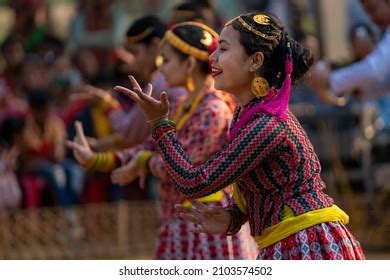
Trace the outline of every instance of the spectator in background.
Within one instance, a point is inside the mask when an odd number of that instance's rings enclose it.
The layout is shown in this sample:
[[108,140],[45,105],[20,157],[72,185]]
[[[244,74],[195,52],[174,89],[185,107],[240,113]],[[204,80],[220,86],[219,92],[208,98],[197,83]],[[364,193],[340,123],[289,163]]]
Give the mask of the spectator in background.
[[15,13],[15,24],[11,33],[16,34],[23,39],[23,44],[27,53],[35,53],[42,42],[45,36],[48,32],[47,27],[47,8],[44,0],[14,0],[10,2],[10,6],[14,9]]
[[51,189],[54,195],[55,202],[62,206],[69,206],[78,202],[81,191],[84,184],[84,173],[81,167],[71,160],[65,158],[65,152],[64,141],[66,138],[66,131],[63,121],[51,112],[51,102],[49,92],[42,90],[36,90],[28,93],[28,97],[31,113],[27,119],[23,137],[23,174],[34,174],[44,178]]
[[22,39],[18,36],[14,34],[10,34],[4,41],[1,46],[1,53],[5,63],[5,67],[4,71],[1,76],[1,80],[5,83],[5,85],[10,92],[15,95],[16,93],[17,81],[20,75],[21,67],[25,57],[25,53]]
[[329,89],[333,94],[337,94],[349,91],[364,86],[370,86],[373,94],[381,94],[389,92],[390,88],[390,10],[390,0],[361,0],[363,7],[375,24],[386,30],[383,37],[376,47],[365,59],[346,67],[332,71],[328,65],[323,62],[318,62],[312,71],[311,76],[313,86],[318,93],[322,96],[327,96]]
[[24,118],[15,116],[9,116],[0,122],[0,209],[7,208],[17,208],[21,206],[22,192],[15,174],[16,164],[20,149],[20,140],[23,133],[24,123],[25,122]]
[[177,5],[172,9],[171,20],[171,24],[183,22],[188,21],[194,21],[203,23],[215,29],[216,30],[220,30],[222,26],[222,21],[215,8],[212,3],[208,0],[203,0],[199,1],[195,0],[187,0]]
[[71,24],[67,49],[72,53],[79,48],[88,48],[92,50],[98,59],[99,67],[108,75],[111,70],[114,59],[114,49],[122,44],[123,36],[127,26],[127,20],[123,10],[117,8],[115,1],[107,0],[80,0],[77,13]]

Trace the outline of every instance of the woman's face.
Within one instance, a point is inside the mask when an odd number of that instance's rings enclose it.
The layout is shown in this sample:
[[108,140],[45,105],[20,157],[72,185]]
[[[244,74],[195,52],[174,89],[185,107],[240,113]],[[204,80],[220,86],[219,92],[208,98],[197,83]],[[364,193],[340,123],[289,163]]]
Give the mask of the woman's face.
[[146,82],[150,81],[152,74],[155,70],[156,66],[155,67],[155,63],[157,52],[152,45],[147,45],[143,43],[130,43],[125,47],[134,55],[134,60],[130,68],[132,69],[133,73],[137,78]]
[[216,51],[211,54],[209,59],[212,63],[212,75],[215,81],[215,87],[216,89],[225,91],[237,96],[241,93],[250,90],[251,86],[251,81],[255,75],[249,71],[249,58],[246,54],[244,49],[239,40],[239,32],[229,25],[222,30],[220,37],[219,45]]
[[165,43],[162,47],[161,51],[161,55],[163,59],[163,61],[160,67],[160,70],[165,77],[165,79],[169,87],[185,86],[187,78],[187,73],[188,69],[187,69],[185,61],[181,59],[177,53],[169,43]]

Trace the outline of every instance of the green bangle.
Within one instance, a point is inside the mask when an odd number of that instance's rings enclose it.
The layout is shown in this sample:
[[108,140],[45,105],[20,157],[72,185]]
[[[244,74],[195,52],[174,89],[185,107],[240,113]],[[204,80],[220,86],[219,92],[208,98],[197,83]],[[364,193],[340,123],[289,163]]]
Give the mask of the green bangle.
[[163,125],[168,126],[176,126],[175,122],[170,120],[161,120],[159,121],[155,124],[153,125],[152,130],[154,132],[156,128],[157,128]]

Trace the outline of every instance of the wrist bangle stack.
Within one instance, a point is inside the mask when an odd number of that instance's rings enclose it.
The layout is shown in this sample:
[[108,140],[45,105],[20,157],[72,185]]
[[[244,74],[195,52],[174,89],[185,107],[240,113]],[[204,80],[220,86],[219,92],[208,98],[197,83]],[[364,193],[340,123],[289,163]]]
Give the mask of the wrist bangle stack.
[[228,209],[228,211],[231,217],[230,221],[229,226],[226,232],[226,235],[233,235],[237,233],[238,233],[241,228],[241,224],[239,216],[240,214],[235,210],[237,209]]
[[162,120],[153,126],[152,131],[152,135],[156,142],[159,142],[163,136],[170,132],[174,132],[176,131],[176,127],[174,122],[169,120]]
[[105,153],[96,153],[93,158],[83,166],[87,171],[91,171],[93,170],[95,171],[108,172],[114,169],[115,165],[115,161],[114,154],[109,152]]

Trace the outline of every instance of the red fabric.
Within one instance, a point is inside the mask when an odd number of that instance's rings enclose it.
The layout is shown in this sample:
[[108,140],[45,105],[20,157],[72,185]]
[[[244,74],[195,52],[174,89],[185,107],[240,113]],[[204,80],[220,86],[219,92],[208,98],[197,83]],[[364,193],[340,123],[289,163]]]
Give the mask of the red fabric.
[[159,229],[158,242],[155,253],[155,258],[165,260],[170,259],[177,260],[204,260],[243,259],[254,258],[254,254],[257,250],[254,243],[243,244],[243,242],[249,241],[243,236],[249,236],[248,231],[241,235],[228,236],[219,234],[203,234],[189,232],[193,225],[187,222],[177,219],[165,219]]
[[36,149],[30,149],[26,150],[26,154],[27,156],[36,157],[34,156],[43,157],[49,157],[52,155],[53,151],[54,148],[53,143],[48,142],[44,142]]
[[275,260],[340,260],[344,259],[353,260],[358,260],[365,259],[362,249],[359,243],[346,228],[345,226],[337,222],[330,223],[323,223],[301,231],[286,238],[262,250],[256,259]]
[[43,179],[37,176],[31,175],[26,175],[21,177],[21,184],[24,191],[24,203],[26,208],[29,209],[37,208],[42,205],[41,204],[41,194],[43,189],[45,185],[45,183]]
[[86,108],[87,104],[87,102],[83,100],[78,100],[80,101],[76,101],[72,102],[62,115],[62,118],[66,126],[73,125],[73,122],[77,114],[79,113]]

